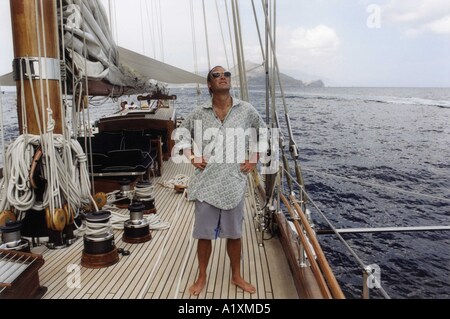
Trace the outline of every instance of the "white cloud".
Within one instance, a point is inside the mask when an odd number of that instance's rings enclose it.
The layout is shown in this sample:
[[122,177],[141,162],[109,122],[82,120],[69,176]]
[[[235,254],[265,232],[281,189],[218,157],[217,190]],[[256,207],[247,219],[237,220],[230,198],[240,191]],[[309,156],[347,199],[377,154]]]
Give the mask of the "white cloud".
[[307,50],[310,54],[319,56],[328,54],[336,51],[340,43],[338,36],[334,30],[324,25],[319,25],[311,29],[297,28],[292,31],[289,36],[290,40],[290,45],[291,49],[298,50]]
[[441,19],[437,20],[434,21],[426,25],[425,24],[425,29],[429,30],[435,33],[444,34],[450,34],[450,15],[447,15],[447,16]]
[[426,32],[430,32],[440,34],[450,34],[450,2],[447,0],[389,0],[387,4],[382,6],[382,18],[391,23],[399,25],[403,28],[406,35],[413,36]]
[[335,30],[327,26],[321,24],[313,28],[308,29],[302,28],[293,28],[281,27],[277,29],[277,52],[281,68],[290,69],[300,69],[312,72],[321,72],[335,63],[337,52],[341,42]]

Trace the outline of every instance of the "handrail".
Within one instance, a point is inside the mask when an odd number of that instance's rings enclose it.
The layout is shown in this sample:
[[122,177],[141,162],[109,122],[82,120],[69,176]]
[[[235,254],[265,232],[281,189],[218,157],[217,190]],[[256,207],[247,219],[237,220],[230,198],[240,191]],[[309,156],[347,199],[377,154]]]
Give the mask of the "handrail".
[[319,265],[320,265],[323,273],[329,285],[329,287],[334,298],[340,299],[344,299],[345,297],[324,254],[322,249],[316,237],[314,232],[307,219],[303,211],[296,201],[294,196],[290,194],[290,198],[295,208],[305,230],[316,253]]
[[313,273],[318,283],[321,292],[326,299],[331,299],[331,294],[324,277],[317,262],[314,257],[314,255],[308,243],[307,239],[302,230],[299,224],[295,219],[295,215],[289,202],[284,195],[285,194],[280,194],[280,198],[284,203],[289,213],[294,220],[294,225],[302,243],[309,260],[311,267]]
[[[331,222],[320,209],[305,190],[304,191],[303,187],[294,180],[294,183],[301,188],[303,192],[306,197],[310,202],[317,210],[320,215],[329,226],[332,231],[337,237],[339,240],[356,260],[361,270],[369,275],[372,273],[368,273],[368,268],[361,259],[356,253],[349,245],[341,235],[336,229]],[[390,297],[381,285],[377,288],[385,299],[390,299]],[[292,177],[285,169],[285,174]]]

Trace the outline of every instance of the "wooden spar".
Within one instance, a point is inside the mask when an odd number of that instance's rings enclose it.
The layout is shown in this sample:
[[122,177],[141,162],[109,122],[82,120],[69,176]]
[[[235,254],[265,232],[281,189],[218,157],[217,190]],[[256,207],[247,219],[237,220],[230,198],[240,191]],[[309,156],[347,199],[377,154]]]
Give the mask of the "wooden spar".
[[[14,52],[15,59],[24,58],[47,58],[58,60],[58,54],[59,46],[56,15],[56,9],[54,0],[44,0],[40,1],[24,0],[10,0],[11,16],[13,36]],[[53,112],[52,116],[55,121],[54,133],[62,134],[61,98],[60,87],[60,79],[53,79],[45,80],[33,79],[31,86],[28,79],[24,79],[24,91],[27,120],[27,133],[40,135],[38,122],[43,127],[47,127],[47,115],[46,113],[43,121],[42,112],[43,107],[47,107],[48,101]],[[17,93],[19,126],[20,134],[24,134],[24,127],[20,120],[22,116],[21,104],[22,88],[20,80],[16,81]],[[31,115],[35,114],[33,97],[32,96],[32,89],[34,90],[35,98],[39,113],[38,117]],[[42,32],[42,17],[44,22],[44,32]],[[40,42],[40,51],[39,49],[38,38]],[[47,82],[49,95],[47,94]],[[41,63],[41,68],[45,67]]]
[[[304,248],[307,255],[314,275],[318,283],[321,292],[324,298],[331,299],[332,296],[327,285],[323,275],[316,260],[314,258],[313,253],[303,232],[300,227],[298,222],[294,224],[295,228]],[[283,202],[292,218],[296,218],[289,203],[285,196],[281,193],[280,198]]]
[[334,298],[340,299],[344,299],[345,297],[328,263],[320,245],[317,240],[311,227],[303,211],[300,206],[295,202],[296,198],[291,194],[290,198],[293,202],[294,207],[297,213],[301,220],[303,226],[317,255],[317,258],[328,284]]

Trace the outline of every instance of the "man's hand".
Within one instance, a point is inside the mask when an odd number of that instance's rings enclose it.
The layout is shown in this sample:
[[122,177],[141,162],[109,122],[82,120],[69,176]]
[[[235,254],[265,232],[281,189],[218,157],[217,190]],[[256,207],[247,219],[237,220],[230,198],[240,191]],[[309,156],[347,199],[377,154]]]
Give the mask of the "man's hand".
[[201,169],[199,170],[204,170],[207,164],[207,160],[203,157],[195,157],[193,158],[192,158],[191,162],[194,166],[195,167]]
[[240,164],[240,169],[242,173],[247,174],[251,172],[256,166],[257,163],[256,162],[252,162],[248,160],[244,161],[246,162]]

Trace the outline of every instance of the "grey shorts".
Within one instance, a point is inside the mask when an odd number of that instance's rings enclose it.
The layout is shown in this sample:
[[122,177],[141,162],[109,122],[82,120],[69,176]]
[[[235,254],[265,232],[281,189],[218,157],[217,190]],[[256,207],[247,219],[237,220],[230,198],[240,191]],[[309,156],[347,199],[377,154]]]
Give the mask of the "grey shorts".
[[222,210],[205,202],[203,202],[196,200],[195,205],[195,222],[193,232],[193,237],[196,239],[206,239],[211,240],[219,238],[239,239],[242,235],[242,229],[243,215],[245,200],[245,195],[240,203],[235,208],[228,210]]

